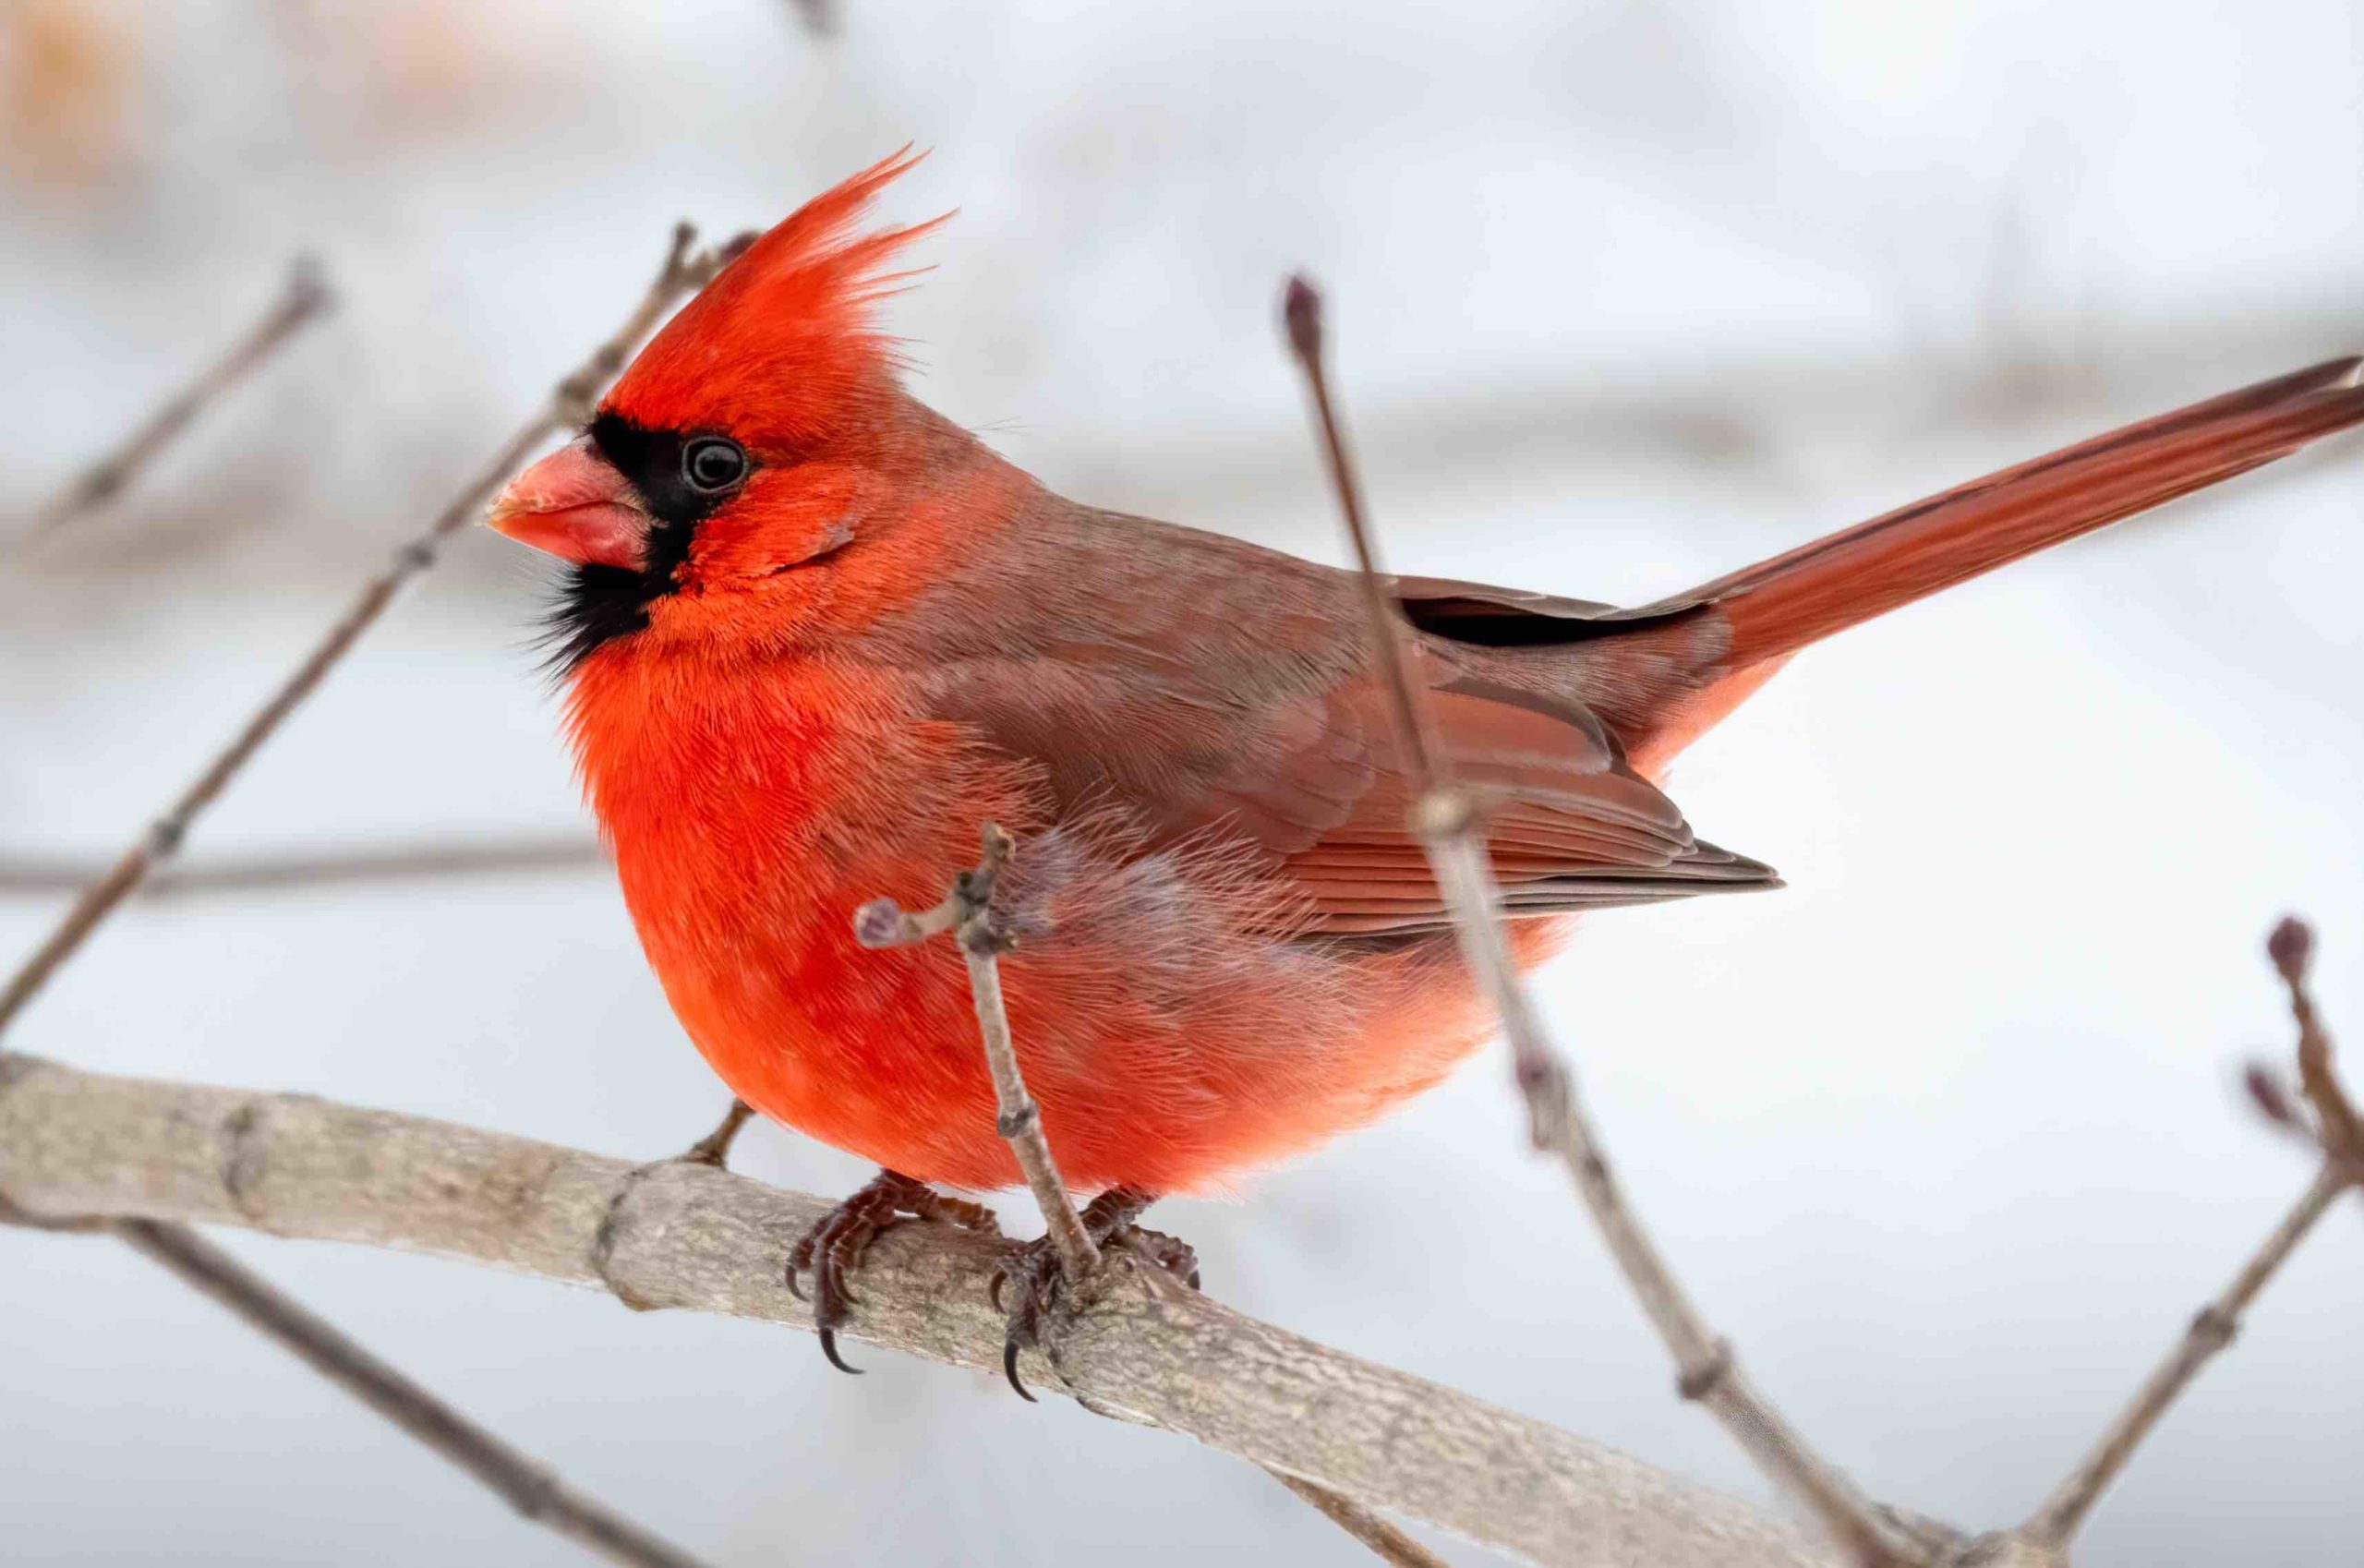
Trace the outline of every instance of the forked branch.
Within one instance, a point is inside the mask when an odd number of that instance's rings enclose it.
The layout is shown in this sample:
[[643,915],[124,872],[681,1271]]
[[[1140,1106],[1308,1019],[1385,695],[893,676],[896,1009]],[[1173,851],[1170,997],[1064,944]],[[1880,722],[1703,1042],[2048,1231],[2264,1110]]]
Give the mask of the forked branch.
[[1026,1089],[1003,1003],[997,959],[1013,943],[995,918],[992,905],[1001,873],[1015,850],[1014,840],[999,825],[986,824],[982,830],[982,852],[978,865],[959,872],[942,902],[914,915],[884,897],[866,903],[854,914],[855,938],[864,947],[877,948],[922,943],[950,931],[954,935],[966,963],[972,999],[996,1100],[996,1130],[1007,1142],[1045,1223],[1069,1290],[1080,1286],[1101,1261],[1099,1248],[1086,1230],[1060,1176],[1041,1124],[1039,1108]]
[[[1039,1107],[1027,1091],[1003,1001],[998,959],[1015,944],[992,905],[1003,871],[1017,850],[1014,838],[996,823],[983,826],[980,862],[958,874],[944,899],[924,911],[905,911],[892,899],[879,898],[865,904],[854,914],[855,939],[865,947],[876,948],[920,944],[950,932],[962,951],[996,1101],[996,1130],[1007,1141],[1045,1222],[1071,1302],[1104,1260],[1058,1172],[1041,1122]],[[1360,1504],[1314,1481],[1266,1465],[1276,1479],[1396,1568],[1445,1568],[1441,1562],[1397,1528]],[[1016,1343],[1006,1342],[1004,1371],[1013,1388],[1031,1401],[1016,1371]]]
[[[0,991],[0,1033],[155,867],[176,852],[192,822],[229,784],[391,604],[402,586],[432,566],[440,542],[473,518],[490,494],[548,436],[586,418],[599,390],[677,302],[718,271],[742,242],[694,257],[694,229],[678,225],[659,274],[621,328],[559,383],[542,411],[515,434],[486,469],[376,578],[199,775],[80,899]],[[621,1520],[555,1487],[518,1481],[532,1466],[261,1280],[223,1259],[168,1215],[149,1215],[138,1228],[117,1230],[124,1239],[232,1309],[419,1437],[435,1433],[438,1447],[512,1501],[532,1501],[528,1513],[625,1562],[676,1568],[691,1561]],[[0,1092],[10,1078],[0,1058]]]
[[351,605],[211,761],[74,905],[0,992],[0,1035],[88,937],[155,868],[176,853],[195,819],[220,794],[387,609],[404,586],[431,567],[444,540],[479,514],[488,498],[545,440],[586,419],[600,390],[622,367],[633,349],[688,295],[701,286],[745,243],[744,239],[705,253],[694,253],[694,230],[685,223],[676,228],[659,274],[621,328],[558,384],[544,407],[525,424],[416,538],[401,549],[388,568],[366,584]]
[[1865,1565],[1906,1562],[1918,1555],[1876,1518],[1871,1505],[1839,1471],[1821,1459],[1743,1375],[1728,1343],[1713,1335],[1624,1200],[1580,1103],[1573,1075],[1526,992],[1496,911],[1498,900],[1486,848],[1482,802],[1453,779],[1450,761],[1436,741],[1401,608],[1383,576],[1325,373],[1321,296],[1304,277],[1293,277],[1287,285],[1283,315],[1290,346],[1304,376],[1330,472],[1360,570],[1373,666],[1395,712],[1417,791],[1412,826],[1425,847],[1471,971],[1493,1002],[1513,1051],[1516,1081],[1527,1108],[1531,1142],[1565,1164],[1621,1271],[1677,1363],[1680,1393],[1711,1408],[1773,1481],[1803,1503],[1855,1561]]
[[2231,1345],[2250,1305],[2340,1194],[2364,1182],[2364,1136],[2352,1103],[2333,1069],[2331,1046],[2307,983],[2313,935],[2302,922],[2286,918],[2268,938],[2267,953],[2286,988],[2298,1035],[2295,1054],[2298,1079],[2312,1116],[2302,1116],[2269,1072],[2253,1067],[2249,1081],[2262,1108],[2282,1125],[2305,1130],[2323,1164],[2304,1193],[2217,1297],[2195,1315],[2186,1332],[2085,1458],[2021,1528],[2021,1536],[2054,1550],[2064,1550],[2097,1502],[2155,1426],[2209,1362]]

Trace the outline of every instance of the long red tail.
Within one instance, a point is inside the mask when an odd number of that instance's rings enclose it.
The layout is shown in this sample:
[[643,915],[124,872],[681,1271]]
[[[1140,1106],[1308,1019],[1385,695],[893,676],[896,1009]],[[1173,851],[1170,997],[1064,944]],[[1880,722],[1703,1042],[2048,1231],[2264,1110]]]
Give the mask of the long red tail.
[[1799,649],[1852,625],[2050,546],[2273,461],[2364,418],[2364,360],[2350,356],[2190,405],[1992,475],[1787,552],[1664,601],[1609,619],[1641,621],[1640,638],[1687,637],[1703,605],[1721,622],[1726,635],[1694,670],[1704,682],[1627,718],[1620,728],[1635,765],[1650,774],[1738,706]]
[[1719,663],[1731,672],[1784,656],[1839,631],[2015,560],[2294,452],[2318,439],[2364,420],[2364,358],[2351,356],[2273,380],[2133,425],[1961,486],[1720,578],[1669,603],[1716,603],[1732,637]]

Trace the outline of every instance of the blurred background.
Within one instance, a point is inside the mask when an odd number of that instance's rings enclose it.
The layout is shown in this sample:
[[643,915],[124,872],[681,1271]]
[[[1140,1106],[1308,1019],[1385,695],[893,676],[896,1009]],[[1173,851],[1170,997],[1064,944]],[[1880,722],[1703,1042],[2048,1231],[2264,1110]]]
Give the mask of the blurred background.
[[[13,964],[386,560],[640,295],[674,220],[753,226],[909,140],[935,151],[886,201],[896,221],[960,210],[922,258],[938,269],[889,308],[931,401],[1066,492],[1335,560],[1340,544],[1272,316],[1279,275],[1303,264],[1332,286],[1342,383],[1395,565],[1607,599],[1647,598],[2103,427],[2364,345],[2364,27],[2354,6],[1841,4],[933,4],[16,0],[0,7],[0,528],[20,534],[79,470],[268,308],[296,252],[318,255],[341,307],[216,404],[112,505],[0,551],[0,952]],[[1779,865],[1786,893],[1601,916],[1540,981],[1640,1207],[1767,1389],[1875,1494],[1976,1526],[2024,1514],[2299,1189],[2307,1169],[2237,1098],[2237,1065],[2289,1045],[2261,938],[2286,909],[2320,920],[2327,1016],[2364,1042],[2363,441],[2350,439],[1895,616],[1805,656],[1670,781],[1702,834]],[[114,922],[11,1032],[9,1045],[103,1070],[312,1092],[633,1157],[684,1146],[726,1103],[648,980],[571,782],[532,639],[549,573],[505,540],[468,534],[198,829],[181,877]],[[1359,1562],[1362,1550],[1237,1460],[877,1351],[859,1381],[828,1371],[810,1339],[418,1259],[228,1236],[236,1252],[493,1428],[688,1547],[725,1563]],[[123,1248],[0,1231],[0,1556],[19,1563],[574,1563],[569,1550]],[[1496,1054],[1388,1124],[1159,1222],[1197,1243],[1211,1290],[1241,1308],[1755,1497],[1766,1491],[1709,1419],[1674,1401],[1668,1367],[1554,1172],[1527,1155]],[[2101,1509],[2081,1561],[2159,1565],[2352,1562],[2364,1441],[2364,1211],[2338,1209]],[[761,1128],[739,1168],[824,1194],[864,1179],[852,1159]],[[294,864],[486,850],[547,863],[406,876],[271,877]]]

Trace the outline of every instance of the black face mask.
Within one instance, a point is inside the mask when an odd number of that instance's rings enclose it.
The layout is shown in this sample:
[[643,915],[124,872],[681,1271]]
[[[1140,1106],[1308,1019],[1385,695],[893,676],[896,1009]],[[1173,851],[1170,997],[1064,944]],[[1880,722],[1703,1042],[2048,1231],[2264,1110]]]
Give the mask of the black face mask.
[[572,567],[549,618],[553,667],[564,674],[609,641],[645,628],[649,604],[672,591],[699,522],[738,492],[755,465],[743,449],[725,436],[645,428],[611,411],[596,416],[587,432],[594,448],[625,477],[652,520],[639,570],[587,562]]

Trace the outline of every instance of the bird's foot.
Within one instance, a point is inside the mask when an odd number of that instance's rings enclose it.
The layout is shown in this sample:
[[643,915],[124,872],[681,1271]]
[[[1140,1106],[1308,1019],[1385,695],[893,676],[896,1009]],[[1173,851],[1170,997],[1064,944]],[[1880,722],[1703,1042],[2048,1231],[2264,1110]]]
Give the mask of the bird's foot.
[[[1019,1378],[1017,1363],[1019,1350],[1040,1345],[1046,1315],[1062,1309],[1065,1282],[1059,1254],[1047,1235],[1019,1248],[993,1275],[990,1294],[995,1306],[1007,1314],[1003,1366],[1011,1388],[1031,1403],[1034,1398]],[[1087,1233],[1102,1249],[1122,1249],[1154,1265],[1174,1280],[1195,1290],[1200,1284],[1195,1250],[1178,1238],[1134,1224],[1155,1198],[1136,1188],[1119,1187],[1102,1193],[1087,1205],[1080,1215]]]
[[848,1318],[850,1306],[859,1305],[845,1283],[876,1236],[908,1218],[948,1224],[989,1235],[1000,1234],[995,1215],[984,1206],[947,1197],[921,1182],[889,1170],[882,1170],[869,1184],[829,1212],[800,1239],[789,1255],[785,1282],[789,1290],[800,1299],[806,1298],[797,1284],[800,1273],[812,1271],[814,1316],[823,1353],[832,1365],[848,1373],[860,1373],[838,1356],[834,1334]]
[[718,1169],[726,1169],[729,1153],[739,1133],[754,1114],[752,1108],[735,1096],[722,1121],[710,1132],[675,1158],[680,1163],[704,1164]]

